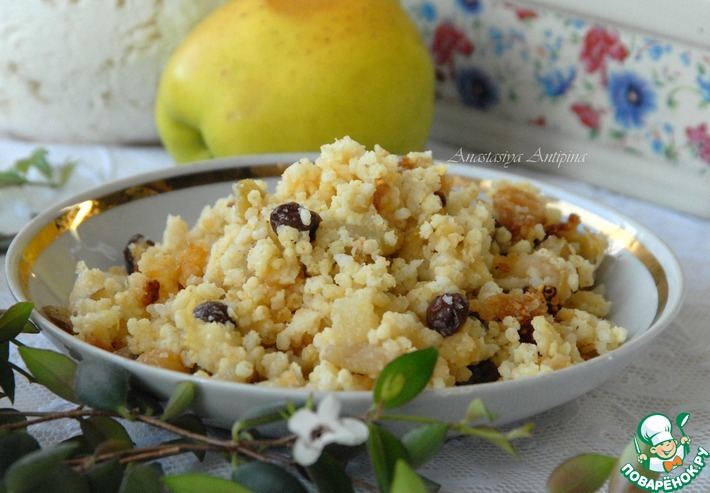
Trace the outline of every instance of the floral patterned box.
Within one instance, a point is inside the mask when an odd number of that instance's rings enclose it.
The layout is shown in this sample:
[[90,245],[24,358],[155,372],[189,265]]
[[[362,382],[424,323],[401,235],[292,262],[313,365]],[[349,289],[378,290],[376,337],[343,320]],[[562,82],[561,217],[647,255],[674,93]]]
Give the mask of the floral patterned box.
[[[702,0],[640,2],[571,2],[559,0],[502,1],[486,0],[402,0],[419,27],[432,54],[437,73],[437,111],[431,136],[476,151],[490,163],[507,167],[518,164],[542,167],[709,218],[710,214],[710,2]],[[463,151],[453,159],[465,160],[469,156]]]

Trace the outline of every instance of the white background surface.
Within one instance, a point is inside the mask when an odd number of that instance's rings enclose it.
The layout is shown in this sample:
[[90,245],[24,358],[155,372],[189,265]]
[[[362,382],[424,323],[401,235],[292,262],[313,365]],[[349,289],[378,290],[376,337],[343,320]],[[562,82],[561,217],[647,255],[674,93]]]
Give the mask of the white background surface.
[[[710,450],[710,282],[710,221],[598,188],[540,167],[520,168],[512,165],[506,171],[546,181],[613,207],[643,224],[669,244],[680,260],[686,279],[686,297],[679,315],[657,342],[627,368],[599,388],[573,401],[532,418],[536,426],[532,438],[515,442],[520,457],[516,458],[474,437],[449,441],[440,454],[420,472],[443,485],[442,493],[485,492],[544,492],[546,479],[557,465],[573,455],[589,452],[618,455],[630,441],[640,420],[650,413],[663,413],[672,418],[681,412],[689,412],[691,417],[684,430],[692,438],[691,455],[701,446]],[[78,159],[89,173],[71,185],[71,194],[97,183],[171,165],[172,161],[160,147],[127,147],[46,145],[51,160]],[[68,404],[56,398],[41,387],[20,379],[14,406],[22,410],[46,411],[69,408]],[[200,464],[190,454],[164,463],[167,473],[190,470],[228,475],[227,465],[213,457]],[[40,144],[21,142],[0,136],[0,170],[8,168],[15,159],[26,156]],[[34,435],[45,444],[55,443],[78,431],[73,423],[33,428]],[[13,210],[8,203],[17,199],[16,192],[0,188],[0,231],[13,219]],[[706,469],[682,492],[705,492],[710,490],[710,468]],[[5,258],[0,257],[0,308],[14,302],[5,281]],[[430,141],[435,158],[445,161],[454,156],[459,148]],[[153,430],[133,425],[129,428],[139,445],[155,437]],[[354,474],[369,478],[367,461],[354,463]],[[48,342],[40,335],[28,337],[26,342],[36,346],[48,346]],[[42,206],[47,206],[60,196],[42,197]],[[8,400],[0,400],[0,407],[9,407]],[[24,190],[20,198],[34,192]]]

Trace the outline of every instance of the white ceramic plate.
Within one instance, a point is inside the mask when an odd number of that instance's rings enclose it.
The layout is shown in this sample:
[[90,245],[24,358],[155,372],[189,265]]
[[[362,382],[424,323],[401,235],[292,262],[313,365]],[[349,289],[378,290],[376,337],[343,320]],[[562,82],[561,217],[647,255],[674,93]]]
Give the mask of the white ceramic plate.
[[[256,176],[275,182],[285,166],[304,156],[280,154],[221,159],[210,162],[165,169],[107,184],[81,194],[38,216],[19,233],[10,247],[6,261],[10,289],[17,300],[34,302],[37,308],[49,305],[66,305],[75,277],[74,268],[77,260],[84,260],[89,266],[103,268],[122,263],[122,250],[127,238],[138,232],[153,238],[161,238],[167,214],[179,214],[192,225],[203,207],[230,193],[232,181]],[[594,388],[622,369],[665,329],[680,307],[683,289],[682,273],[676,258],[666,245],[647,229],[611,209],[543,183],[528,180],[554,199],[563,212],[580,214],[584,226],[605,232],[611,240],[607,258],[601,268],[599,278],[606,286],[613,308],[609,318],[629,330],[629,339],[621,348],[572,367],[524,379],[425,391],[407,406],[405,411],[455,421],[462,418],[471,400],[479,396],[497,416],[499,425],[523,419],[571,400]],[[91,346],[59,329],[38,308],[32,318],[49,337],[75,359],[94,358],[126,368],[138,383],[157,396],[165,398],[176,383],[187,379],[195,382],[199,390],[194,411],[221,426],[228,427],[244,412],[253,408],[287,400],[301,402],[311,394],[317,399],[323,394],[305,389],[280,389],[199,378],[142,364]],[[500,178],[519,179],[505,173],[454,163],[448,172],[483,181]],[[345,409],[354,414],[366,410],[371,404],[371,392],[347,391],[338,393]]]

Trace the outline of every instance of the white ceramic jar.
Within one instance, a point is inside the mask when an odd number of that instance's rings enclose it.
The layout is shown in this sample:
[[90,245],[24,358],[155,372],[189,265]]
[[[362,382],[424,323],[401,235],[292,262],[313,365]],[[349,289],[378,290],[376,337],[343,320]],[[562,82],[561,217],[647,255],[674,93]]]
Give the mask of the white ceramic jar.
[[153,119],[153,106],[160,72],[171,52],[196,23],[226,0],[167,0],[159,2],[140,0],[0,0],[0,132],[29,140],[67,142],[132,143],[158,142],[158,136]]

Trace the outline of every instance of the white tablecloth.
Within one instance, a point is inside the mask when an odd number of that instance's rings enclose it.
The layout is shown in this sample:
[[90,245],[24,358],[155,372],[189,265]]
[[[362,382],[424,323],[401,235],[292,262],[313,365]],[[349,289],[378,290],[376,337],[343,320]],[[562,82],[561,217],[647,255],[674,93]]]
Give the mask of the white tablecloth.
[[[516,442],[519,458],[514,458],[493,446],[474,438],[452,439],[434,460],[420,471],[443,486],[442,491],[447,493],[544,491],[546,478],[558,464],[573,455],[590,452],[618,455],[631,439],[639,421],[649,413],[662,413],[672,417],[687,411],[692,415],[684,431],[693,438],[693,445],[710,449],[710,279],[710,221],[681,213],[648,202],[630,198],[548,171],[530,168],[508,168],[510,172],[545,180],[584,196],[595,199],[619,210],[646,226],[669,244],[679,258],[687,281],[687,294],[680,314],[658,341],[627,368],[600,387],[573,401],[532,418],[536,425],[533,438]],[[72,191],[91,184],[171,165],[172,161],[160,147],[120,147],[47,145],[52,160],[76,159],[91,167],[93,176],[79,175]],[[43,388],[20,379],[15,406],[23,410],[53,410],[66,408],[68,404],[56,398]],[[227,474],[227,466],[216,457],[199,464],[190,454],[165,463],[166,471],[172,473],[186,470]],[[5,169],[17,158],[25,156],[38,145],[0,137],[0,170]],[[70,423],[35,428],[34,432],[43,443],[54,443],[67,437],[77,429]],[[431,141],[430,146],[436,159],[446,160],[456,155],[457,147]],[[710,467],[689,485],[682,492],[710,491]],[[0,307],[10,306],[13,300],[5,283],[4,254],[0,260]],[[136,425],[130,427],[138,444],[144,443],[157,435],[152,430]],[[356,474],[367,477],[368,464],[363,460],[354,465]],[[31,345],[49,345],[42,335],[26,338]],[[7,209],[0,209],[0,225],[9,220]],[[8,400],[0,400],[0,408],[9,406]],[[0,189],[0,195],[11,192]]]

